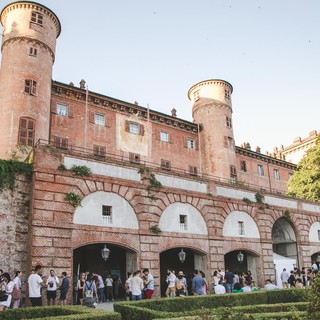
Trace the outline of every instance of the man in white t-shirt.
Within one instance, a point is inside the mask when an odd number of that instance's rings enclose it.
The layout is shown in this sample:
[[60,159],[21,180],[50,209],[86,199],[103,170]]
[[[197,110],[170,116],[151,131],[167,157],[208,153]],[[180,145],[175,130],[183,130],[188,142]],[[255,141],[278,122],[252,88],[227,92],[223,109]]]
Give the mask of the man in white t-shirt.
[[168,285],[166,292],[166,297],[169,298],[169,297],[174,298],[175,296],[175,289],[176,291],[175,285],[176,281],[176,277],[173,270],[171,269],[167,269],[167,277],[166,281]]
[[289,288],[288,281],[288,280],[290,276],[288,272],[287,273],[286,268],[284,268],[283,271],[280,276],[282,283],[283,288]]
[[33,307],[36,306],[42,306],[41,289],[42,287],[46,287],[46,284],[41,277],[41,276],[43,272],[43,268],[40,264],[35,267],[35,273],[30,275],[28,279],[29,297],[30,300]]
[[142,291],[144,287],[143,281],[140,275],[141,275],[141,271],[139,270],[134,273],[132,278],[130,280],[131,284],[132,296],[132,301],[135,301],[142,300]]
[[225,294],[226,292],[226,290],[222,283],[223,283],[221,279],[218,284],[214,286],[214,293],[217,294]]
[[54,270],[50,269],[50,274],[46,282],[47,290],[47,297],[48,305],[55,305],[55,302],[57,290],[57,285],[59,284],[59,280],[57,276],[55,274]]

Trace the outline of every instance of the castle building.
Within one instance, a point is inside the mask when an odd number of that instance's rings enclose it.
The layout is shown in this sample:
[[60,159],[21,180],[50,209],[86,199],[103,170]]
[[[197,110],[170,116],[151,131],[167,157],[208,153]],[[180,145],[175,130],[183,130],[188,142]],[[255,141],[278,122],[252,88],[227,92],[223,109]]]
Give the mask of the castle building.
[[[93,271],[105,275],[107,271],[119,275],[124,281],[127,272],[148,267],[156,279],[156,295],[160,296],[165,290],[165,274],[167,268],[182,269],[188,275],[195,269],[203,270],[209,279],[218,267],[236,272],[250,270],[260,284],[267,278],[275,279],[275,255],[287,264],[307,267],[319,256],[320,230],[320,205],[285,196],[287,181],[297,168],[294,164],[250,149],[248,145],[236,146],[233,132],[232,103],[232,85],[224,80],[214,79],[202,81],[191,87],[188,93],[194,122],[177,118],[174,110],[168,115],[141,106],[87,90],[84,79],[78,86],[52,81],[52,71],[55,55],[55,43],[61,31],[59,19],[52,11],[41,4],[29,1],[19,1],[6,5],[1,12],[0,19],[3,26],[0,99],[2,118],[0,148],[0,158],[4,159],[34,157],[32,180],[20,176],[15,191],[2,190],[0,194],[1,244],[0,253],[5,270],[21,269],[27,274],[31,267],[40,262],[45,268],[76,275],[81,271]],[[71,171],[73,167],[91,170],[92,174]]]

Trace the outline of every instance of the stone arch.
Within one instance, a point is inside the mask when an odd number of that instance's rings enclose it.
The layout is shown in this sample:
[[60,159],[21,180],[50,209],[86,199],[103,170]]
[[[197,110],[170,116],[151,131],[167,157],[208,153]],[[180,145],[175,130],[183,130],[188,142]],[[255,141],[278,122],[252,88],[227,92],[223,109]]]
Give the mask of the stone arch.
[[[73,223],[77,224],[81,224],[98,226],[102,227],[104,226],[109,227],[137,229],[139,228],[138,220],[134,211],[132,207],[129,202],[122,197],[117,194],[112,192],[101,191],[97,191],[86,196],[81,202],[82,206],[77,207],[75,211],[73,219]],[[103,216],[102,211],[102,206],[111,207],[111,219],[107,219]]]
[[[159,226],[162,231],[184,233],[201,234],[208,235],[208,229],[205,221],[200,211],[190,204],[186,203],[175,202],[169,205],[163,212],[160,218],[159,222]],[[187,219],[183,226],[181,222],[181,216],[183,216]]]
[[320,242],[320,222],[316,221],[315,222],[314,221],[310,227],[309,232],[309,241],[312,242]]
[[246,212],[242,211],[232,211],[227,217],[223,225],[223,236],[231,237],[254,238],[260,239],[260,233],[257,225],[253,218]]

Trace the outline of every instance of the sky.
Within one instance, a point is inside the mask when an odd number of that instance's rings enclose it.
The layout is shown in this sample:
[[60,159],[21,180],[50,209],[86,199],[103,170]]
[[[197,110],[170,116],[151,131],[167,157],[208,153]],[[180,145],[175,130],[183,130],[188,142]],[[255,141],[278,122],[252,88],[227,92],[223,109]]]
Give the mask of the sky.
[[[53,0],[37,0],[50,9],[61,19],[62,31],[57,41],[56,58],[53,70],[53,80],[78,85],[81,79],[85,80],[90,91],[132,103],[137,100],[140,105],[170,115],[172,108],[176,108],[178,118],[192,121],[191,104],[187,96],[189,88],[201,81],[211,79],[222,79],[232,84],[233,123],[235,143],[239,146],[244,142],[249,142],[253,150],[259,145],[263,153],[281,145],[288,146],[297,137],[307,137],[311,130],[319,131],[320,107],[320,0],[137,0]],[[1,9],[12,1],[0,0]]]

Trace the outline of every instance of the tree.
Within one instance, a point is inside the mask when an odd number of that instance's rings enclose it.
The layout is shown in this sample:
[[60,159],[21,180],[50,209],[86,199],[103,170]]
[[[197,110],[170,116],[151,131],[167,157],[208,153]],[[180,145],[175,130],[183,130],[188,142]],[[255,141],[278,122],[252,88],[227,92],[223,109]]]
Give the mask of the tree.
[[303,199],[314,201],[320,201],[320,135],[316,140],[315,146],[307,150],[305,155],[298,164],[298,169],[293,175],[288,182],[288,190],[287,194],[290,196],[294,196]]

